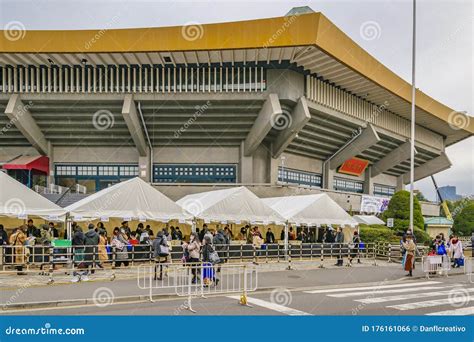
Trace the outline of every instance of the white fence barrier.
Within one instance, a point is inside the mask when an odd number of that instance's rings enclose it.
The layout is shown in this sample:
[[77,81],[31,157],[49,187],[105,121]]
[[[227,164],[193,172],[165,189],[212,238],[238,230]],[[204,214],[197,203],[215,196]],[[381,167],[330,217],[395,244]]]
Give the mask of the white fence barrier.
[[187,297],[187,302],[186,309],[195,312],[192,308],[192,297],[198,297],[206,298],[206,295],[216,295],[241,293],[239,304],[247,305],[247,293],[256,291],[258,287],[258,273],[256,265],[246,264],[221,264],[213,265],[209,263],[182,264],[178,263],[157,263],[154,265],[143,265],[139,266],[138,271],[137,284],[140,289],[144,289],[149,291],[149,299],[153,302],[154,290],[173,289],[177,296]]
[[448,277],[448,272],[451,268],[450,259],[447,255],[434,255],[432,256],[424,256],[422,259],[422,269],[424,273],[426,273],[427,279],[431,275],[436,275],[437,273],[442,274],[444,273]]
[[469,257],[465,257],[464,260],[464,272],[468,277],[469,281],[472,283],[474,283],[473,276],[473,267],[474,259],[473,257],[467,258]]

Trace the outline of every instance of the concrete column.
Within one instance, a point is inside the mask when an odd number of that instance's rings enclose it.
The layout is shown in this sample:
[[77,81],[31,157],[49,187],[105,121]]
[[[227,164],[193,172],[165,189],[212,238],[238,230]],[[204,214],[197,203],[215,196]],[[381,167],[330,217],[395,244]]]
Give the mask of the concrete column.
[[397,179],[396,190],[397,192],[403,190],[404,190],[405,187],[403,183],[403,176],[398,176]]
[[253,179],[253,156],[245,156],[244,149],[244,141],[242,141],[239,153],[240,153],[239,168],[239,182],[242,183],[249,184],[254,182]]
[[374,145],[381,140],[376,132],[374,127],[369,123],[368,125],[357,138],[356,138],[349,144],[343,148],[339,150],[329,162],[331,170],[334,170],[338,167],[344,162],[349,159],[356,156],[370,147]]
[[330,164],[329,162],[325,162],[327,163],[323,164],[323,187],[324,189],[333,190],[334,178],[335,171],[330,168]]
[[253,156],[253,183],[270,183],[271,162],[270,159],[270,151],[265,145],[260,145],[255,152]]
[[51,142],[48,141],[48,153],[47,155],[49,159],[49,175],[47,178],[47,186],[49,186],[51,184],[55,183],[55,178],[54,159],[54,149],[51,143]]
[[364,190],[363,188],[364,194],[373,195],[374,187],[374,185],[372,173],[372,166],[368,166],[365,171],[364,184]]
[[272,147],[272,154],[273,158],[278,158],[288,146],[311,118],[306,99],[305,97],[301,97],[292,111],[289,119],[288,126],[282,130],[280,130],[278,136],[276,137]]
[[149,148],[145,149],[147,150],[146,156],[139,156],[138,160],[139,170],[139,177],[143,180],[147,182],[153,182],[152,168],[150,155],[151,157],[151,152]]
[[17,128],[36,150],[42,155],[48,155],[48,142],[44,135],[31,114],[30,109],[34,106],[32,102],[24,105],[19,95],[14,93],[10,98],[6,107],[5,112],[11,123],[13,123]]
[[269,94],[268,98],[263,105],[252,127],[245,140],[244,145],[244,152],[245,156],[251,156],[268,134],[279,117],[283,115],[278,96],[275,94]]
[[147,156],[147,145],[143,131],[141,125],[139,116],[137,111],[135,102],[131,94],[127,94],[124,99],[122,110],[122,114],[131,136],[139,153],[140,156],[143,157]]

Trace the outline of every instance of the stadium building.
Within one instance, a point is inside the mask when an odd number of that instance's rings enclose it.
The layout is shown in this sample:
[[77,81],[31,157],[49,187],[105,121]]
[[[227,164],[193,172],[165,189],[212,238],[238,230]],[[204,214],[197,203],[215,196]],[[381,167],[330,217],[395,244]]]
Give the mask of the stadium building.
[[[93,192],[125,179],[138,176],[152,183],[175,201],[188,193],[244,184],[261,197],[326,191],[347,210],[360,211],[361,195],[389,196],[409,182],[409,154],[411,86],[365,51],[321,13],[296,9],[284,17],[203,25],[196,23],[180,27],[62,31],[4,31],[0,38],[0,161],[5,171],[36,189],[62,187]],[[445,148],[473,135],[474,122],[456,126],[462,115],[418,90],[416,94],[416,136],[415,179],[418,180],[449,168],[451,164]],[[438,206],[425,204],[423,214],[437,216]]]

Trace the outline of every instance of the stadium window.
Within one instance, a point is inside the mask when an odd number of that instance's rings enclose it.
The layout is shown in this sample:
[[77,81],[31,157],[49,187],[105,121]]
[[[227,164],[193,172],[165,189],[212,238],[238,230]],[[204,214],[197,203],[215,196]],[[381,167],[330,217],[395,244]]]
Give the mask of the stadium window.
[[[171,164],[155,164],[153,167],[153,181],[157,183],[236,183],[236,165],[227,165],[197,164],[193,165]],[[169,172],[165,172],[165,170],[169,170]]]
[[378,184],[374,184],[374,195],[386,196],[390,196],[394,195],[395,191],[395,187],[391,186],[384,185]]
[[334,190],[352,192],[359,193],[363,193],[363,182],[356,181],[342,178],[334,178]]
[[278,170],[278,181],[281,182],[318,187],[322,187],[322,178],[321,174],[314,173],[298,170],[279,167]]

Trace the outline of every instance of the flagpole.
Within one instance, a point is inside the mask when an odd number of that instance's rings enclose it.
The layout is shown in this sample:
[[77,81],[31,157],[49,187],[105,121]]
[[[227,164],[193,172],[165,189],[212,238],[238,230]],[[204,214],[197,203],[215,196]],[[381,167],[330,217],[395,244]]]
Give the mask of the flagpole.
[[412,51],[412,88],[411,111],[411,130],[410,141],[411,145],[410,150],[410,210],[409,227],[412,233],[414,233],[414,166],[415,144],[415,103],[416,89],[415,82],[416,48],[416,0],[413,0],[413,22]]

